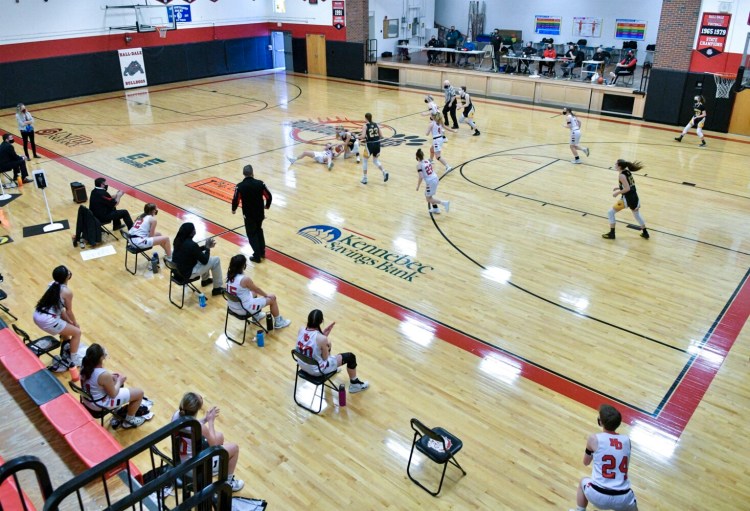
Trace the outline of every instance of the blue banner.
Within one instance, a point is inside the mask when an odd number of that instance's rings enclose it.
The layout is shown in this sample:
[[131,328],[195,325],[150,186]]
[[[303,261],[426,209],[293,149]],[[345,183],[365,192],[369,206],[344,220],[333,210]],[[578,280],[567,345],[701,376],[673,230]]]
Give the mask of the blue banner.
[[175,22],[180,23],[191,22],[191,5],[177,5],[173,6],[168,6],[168,16],[169,22]]

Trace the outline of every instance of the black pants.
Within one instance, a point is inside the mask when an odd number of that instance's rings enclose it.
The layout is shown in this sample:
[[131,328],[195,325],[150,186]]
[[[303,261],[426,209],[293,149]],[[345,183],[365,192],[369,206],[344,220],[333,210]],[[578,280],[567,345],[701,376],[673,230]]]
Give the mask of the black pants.
[[448,125],[448,114],[450,114],[452,122],[452,129],[458,129],[458,124],[456,115],[457,107],[456,101],[453,101],[450,105],[446,104],[443,109],[442,112],[445,124]]
[[113,230],[117,230],[121,228],[121,222],[125,223],[128,229],[132,228],[133,222],[130,215],[128,211],[123,209],[124,210],[114,210],[110,213],[103,217],[97,218],[101,223],[105,225],[111,222],[113,223]]
[[25,161],[21,159],[12,162],[8,162],[0,164],[0,172],[5,172],[13,170],[13,180],[14,182],[18,179],[19,173],[24,180],[28,177],[28,173]]
[[28,132],[23,130],[21,133],[22,137],[25,156],[29,158],[28,146],[28,142],[30,141],[32,149],[33,156],[38,158],[37,154],[35,142],[35,136],[33,131]]
[[251,219],[245,218],[245,226],[247,237],[253,251],[253,259],[266,258],[266,248],[264,234],[262,227],[263,220],[257,221]]
[[[447,52],[446,61],[446,63],[455,63],[456,59],[456,53],[454,52]],[[456,45],[452,45],[448,45],[447,47],[454,50],[456,49]]]

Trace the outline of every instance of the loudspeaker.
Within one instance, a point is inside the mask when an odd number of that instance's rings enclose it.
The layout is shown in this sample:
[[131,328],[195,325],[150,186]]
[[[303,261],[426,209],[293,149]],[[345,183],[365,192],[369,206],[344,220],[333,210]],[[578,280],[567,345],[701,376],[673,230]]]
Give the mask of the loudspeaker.
[[70,184],[74,202],[77,203],[85,203],[87,200],[87,194],[86,190],[85,185],[79,182],[71,182]]

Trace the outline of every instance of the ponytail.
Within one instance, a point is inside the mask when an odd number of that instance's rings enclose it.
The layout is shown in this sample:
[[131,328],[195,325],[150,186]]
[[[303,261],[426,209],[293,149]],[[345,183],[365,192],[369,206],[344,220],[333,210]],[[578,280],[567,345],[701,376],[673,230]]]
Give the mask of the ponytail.
[[180,402],[179,409],[179,415],[182,417],[186,416],[195,417],[202,407],[203,403],[203,399],[199,394],[192,392],[186,392]]
[[63,265],[62,265],[55,268],[52,273],[53,281],[38,302],[35,309],[39,312],[48,312],[52,309],[60,307],[61,299],[61,286],[68,280],[70,273],[68,269]]
[[86,353],[82,361],[81,374],[82,381],[88,380],[92,375],[94,370],[105,355],[105,351],[99,344],[95,343],[87,348]]
[[154,203],[148,203],[146,204],[145,204],[143,213],[138,216],[136,220],[141,220],[145,217],[149,215],[153,215],[154,211],[158,208],[157,207]]
[[641,162],[637,161],[633,162],[629,162],[621,159],[617,161],[617,165],[624,170],[628,170],[631,172],[636,172],[644,168],[644,166]]

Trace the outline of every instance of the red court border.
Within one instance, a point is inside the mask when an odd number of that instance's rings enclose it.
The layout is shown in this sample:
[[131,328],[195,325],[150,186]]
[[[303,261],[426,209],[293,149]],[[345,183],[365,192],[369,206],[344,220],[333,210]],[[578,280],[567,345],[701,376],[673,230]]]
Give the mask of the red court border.
[[[336,286],[338,292],[373,309],[400,321],[411,320],[418,321],[426,328],[434,331],[435,336],[457,347],[482,358],[490,356],[508,360],[512,365],[521,367],[521,376],[593,409],[605,402],[619,407],[627,424],[637,422],[650,424],[670,435],[680,436],[697,408],[750,315],[750,279],[744,278],[715,322],[714,328],[699,353],[684,373],[670,399],[656,417],[628,407],[623,408],[621,403],[612,400],[563,376],[490,346],[473,337],[336,277],[303,262],[269,248],[267,259],[309,279],[322,279]],[[107,176],[109,182],[138,200],[155,203],[160,209],[177,218],[195,214]],[[99,172],[37,145],[38,152],[71,169],[92,179],[103,176]],[[207,231],[239,246],[247,244],[244,237],[212,222],[203,220]],[[198,84],[169,87],[155,92],[251,77],[243,76]],[[637,124],[650,129],[668,130],[667,128],[613,119],[599,119],[624,124]],[[125,97],[121,95],[78,102],[72,105]],[[750,142],[720,137],[715,137],[742,143]],[[514,108],[540,109],[508,104]],[[364,86],[383,87],[364,83]],[[721,363],[716,362],[717,357],[721,359]]]

